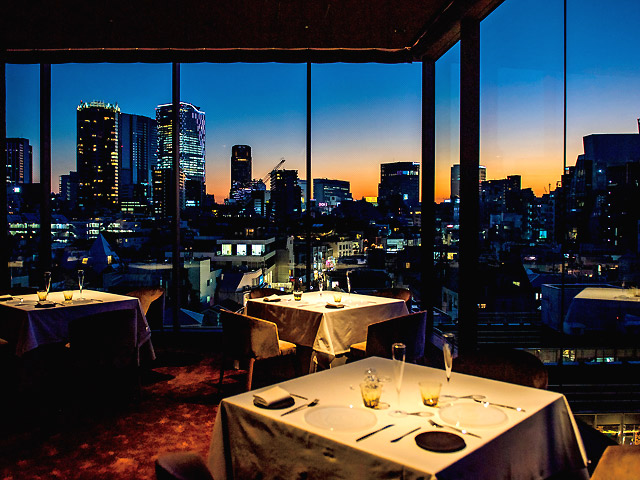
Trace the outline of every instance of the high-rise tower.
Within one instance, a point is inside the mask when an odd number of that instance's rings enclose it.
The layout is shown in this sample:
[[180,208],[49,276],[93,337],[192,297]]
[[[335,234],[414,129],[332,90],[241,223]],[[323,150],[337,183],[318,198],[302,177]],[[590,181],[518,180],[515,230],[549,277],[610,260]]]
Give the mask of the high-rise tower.
[[7,184],[19,184],[32,183],[32,147],[27,138],[6,138],[6,157],[7,179]]
[[120,155],[120,179],[119,192],[122,209],[132,209],[150,204],[152,188],[152,172],[157,163],[157,131],[155,119],[144,116],[121,113],[119,138],[121,143]]
[[251,147],[247,145],[234,145],[232,148],[231,163],[231,179],[230,198],[239,201],[243,201],[247,196],[251,186],[252,178],[252,164]]
[[[179,147],[179,165],[185,179],[185,186],[181,194],[180,202],[182,207],[200,206],[204,197],[205,185],[205,112],[201,111],[198,107],[186,102],[180,102]],[[158,136],[158,159],[157,168],[171,170],[173,153],[172,142],[172,104],[156,106],[156,117]]]
[[120,110],[117,104],[111,104],[99,101],[95,101],[87,103],[81,103],[77,108],[77,156],[78,190],[78,206],[85,210],[91,211],[104,208],[114,210],[119,207],[119,151],[120,147],[119,132]]

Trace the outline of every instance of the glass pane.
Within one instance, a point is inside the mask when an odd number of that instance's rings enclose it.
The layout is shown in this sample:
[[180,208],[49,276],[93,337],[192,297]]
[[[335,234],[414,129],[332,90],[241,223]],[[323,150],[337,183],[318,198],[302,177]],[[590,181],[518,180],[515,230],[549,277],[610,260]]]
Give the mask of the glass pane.
[[12,288],[23,287],[39,287],[42,283],[38,262],[40,234],[40,144],[39,65],[6,65],[7,103],[7,170],[8,222],[9,226],[7,246],[10,250],[10,271]]
[[322,269],[329,286],[362,293],[393,286],[408,288],[416,295],[418,291],[419,257],[419,202],[421,146],[421,65],[325,64],[312,66],[312,127],[313,197],[316,203],[314,221],[315,248],[318,256],[314,260],[317,269]]
[[[172,251],[170,225],[157,213],[152,187],[153,172],[157,165],[157,140],[156,115],[157,106],[171,101],[171,67],[167,65],[141,64],[66,64],[52,66],[52,183],[55,199],[52,205],[54,254],[53,289],[79,288],[79,271],[83,272],[83,288],[128,293],[144,287],[163,287],[170,293],[171,270],[166,261],[166,252]],[[151,328],[158,329],[171,322],[158,302],[152,305],[147,315]]]

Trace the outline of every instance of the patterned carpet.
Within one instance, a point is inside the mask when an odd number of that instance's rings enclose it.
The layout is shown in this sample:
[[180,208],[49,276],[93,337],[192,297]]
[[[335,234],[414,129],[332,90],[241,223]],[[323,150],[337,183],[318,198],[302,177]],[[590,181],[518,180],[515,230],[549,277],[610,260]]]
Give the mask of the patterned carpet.
[[[206,458],[219,400],[218,391],[215,387],[219,373],[217,368],[218,362],[210,355],[172,353],[160,354],[152,369],[144,370],[142,377],[142,394],[139,402],[127,402],[116,407],[112,403],[89,398],[83,406],[73,402],[56,401],[43,393],[35,403],[15,405],[5,408],[0,426],[0,477],[7,480],[40,479],[154,479],[154,462],[158,454],[171,451],[194,450]],[[236,381],[225,378],[225,394],[237,393],[241,378]],[[69,398],[63,395],[56,398]]]

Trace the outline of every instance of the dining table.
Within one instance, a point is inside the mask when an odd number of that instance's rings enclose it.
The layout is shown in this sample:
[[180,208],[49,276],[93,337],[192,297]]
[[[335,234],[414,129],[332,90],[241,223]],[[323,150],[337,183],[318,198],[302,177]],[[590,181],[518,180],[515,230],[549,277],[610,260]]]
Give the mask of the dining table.
[[246,302],[246,314],[276,323],[280,338],[300,346],[312,348],[313,353],[312,362],[329,363],[337,356],[347,353],[351,345],[366,340],[368,326],[373,323],[408,314],[408,309],[404,300],[351,293],[342,293],[340,301],[336,302],[331,291],[319,292],[304,292],[299,302],[295,300],[293,295],[282,295],[251,299]]
[[[369,357],[359,361],[223,399],[217,411],[208,458],[208,465],[215,480],[236,479],[343,479],[366,478],[409,479],[544,479],[556,474],[571,474],[571,478],[588,478],[586,453],[569,404],[562,394],[453,372],[448,383],[443,370],[412,364],[405,364],[399,397],[394,386],[394,360],[377,357]],[[380,408],[364,408],[359,385],[372,372],[383,382]],[[442,382],[438,406],[430,407],[423,404],[418,383],[427,380]],[[291,394],[289,401],[260,405],[257,399],[275,389]],[[302,408],[284,415],[297,406]]]
[[[133,322],[128,331],[131,337],[123,340],[124,345],[130,342],[134,337],[138,352],[138,363],[155,359],[155,354],[151,340],[151,331],[140,305],[138,298],[94,290],[83,289],[82,294],[76,289],[70,302],[65,300],[63,292],[50,292],[45,301],[39,301],[36,294],[31,294],[7,297],[0,299],[0,336],[14,346],[16,355],[20,357],[42,345],[67,342],[69,338],[69,324],[74,320],[105,312],[115,312],[123,310],[134,310]],[[104,328],[109,328],[107,323]]]
[[622,334],[640,334],[640,289],[632,288],[620,288],[588,287],[579,292],[572,300],[567,311],[563,325],[563,330],[569,334],[583,334],[587,332],[617,331]]

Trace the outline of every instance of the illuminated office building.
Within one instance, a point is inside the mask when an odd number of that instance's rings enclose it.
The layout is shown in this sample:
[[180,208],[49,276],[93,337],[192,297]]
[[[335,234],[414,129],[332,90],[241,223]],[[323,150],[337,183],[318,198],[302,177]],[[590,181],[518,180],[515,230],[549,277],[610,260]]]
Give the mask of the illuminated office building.
[[302,209],[301,202],[301,189],[298,180],[298,170],[278,170],[271,172],[271,180],[270,184],[271,188],[271,212],[272,218],[276,221],[290,220],[300,217]]
[[419,178],[420,162],[395,162],[381,164],[381,174],[378,192],[378,201],[390,200],[393,197],[400,197],[409,207],[414,208],[419,207]]
[[122,210],[135,210],[150,204],[152,189],[152,172],[157,163],[157,132],[155,119],[144,116],[122,113],[120,120],[120,132],[119,136],[121,144],[120,155],[120,176],[119,193]]
[[6,157],[7,179],[8,184],[17,184],[32,183],[32,147],[27,138],[6,138]]
[[319,210],[323,213],[329,213],[343,202],[352,200],[352,196],[350,190],[350,182],[342,180],[337,180],[322,178],[313,179],[313,193]]
[[[195,106],[182,101],[180,105],[179,145],[180,157],[179,161],[180,169],[185,177],[185,185],[189,185],[188,192],[181,196],[181,208],[201,206],[205,190],[205,113]],[[157,168],[171,170],[173,161],[172,134],[172,104],[156,106],[156,114],[158,146],[157,152],[158,156]]]
[[[460,197],[460,164],[455,164],[451,166],[451,183],[450,187],[451,189],[450,198],[452,199]],[[486,167],[481,165],[479,167],[479,185],[486,180]]]
[[231,179],[230,198],[240,202],[246,199],[251,190],[252,176],[252,164],[251,147],[247,145],[235,145],[232,147],[231,164]]
[[95,101],[87,103],[81,103],[77,108],[77,170],[79,183],[78,188],[78,205],[81,209],[92,212],[97,209],[105,209],[116,210],[119,205],[119,184],[120,164],[119,155],[120,145],[119,132],[120,110],[117,104],[111,104],[99,101]]

